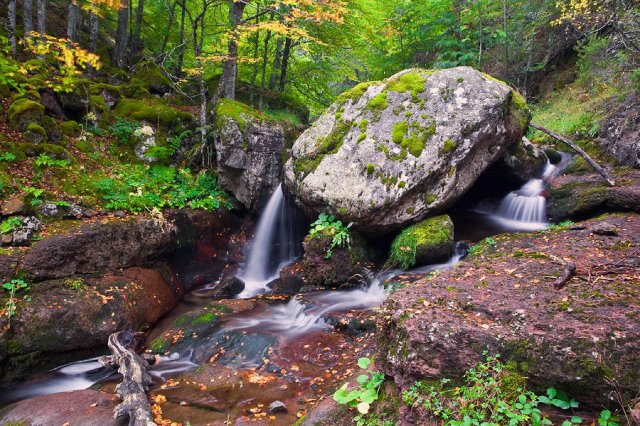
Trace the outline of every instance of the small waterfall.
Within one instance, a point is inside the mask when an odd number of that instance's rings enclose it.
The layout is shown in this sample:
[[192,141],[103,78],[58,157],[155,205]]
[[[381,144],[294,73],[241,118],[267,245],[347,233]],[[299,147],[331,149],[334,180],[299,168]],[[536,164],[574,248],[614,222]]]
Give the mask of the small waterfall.
[[294,260],[301,255],[302,230],[303,218],[293,203],[285,198],[281,185],[273,192],[258,222],[256,234],[248,255],[246,265],[238,276],[245,284],[245,290],[237,297],[245,298],[254,296],[267,288],[267,284],[277,278],[282,267]]

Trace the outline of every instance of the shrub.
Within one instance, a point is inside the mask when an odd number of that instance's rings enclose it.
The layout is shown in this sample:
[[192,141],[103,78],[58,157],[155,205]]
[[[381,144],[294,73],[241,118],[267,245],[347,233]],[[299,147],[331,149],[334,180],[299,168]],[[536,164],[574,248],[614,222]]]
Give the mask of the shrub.
[[337,247],[351,249],[349,229],[352,225],[352,222],[345,226],[340,220],[336,220],[334,216],[322,212],[316,221],[312,223],[308,234],[310,238],[316,239],[320,239],[327,237],[331,239],[330,245],[326,250],[325,258],[330,259],[332,256],[332,250]]
[[130,121],[117,117],[115,123],[109,126],[108,129],[112,136],[116,138],[118,144],[124,145],[130,142],[136,130],[140,129],[140,124],[136,122]]
[[373,370],[369,370],[372,360],[366,357],[358,358],[358,366],[366,373],[359,375],[356,379],[359,385],[356,389],[348,391],[348,383],[346,383],[336,391],[333,395],[334,400],[340,404],[344,404],[357,409],[359,415],[353,418],[358,426],[368,424],[367,418],[371,405],[379,399],[379,390],[384,380],[384,374]]
[[[17,299],[15,296],[17,292],[21,290],[28,291],[29,288],[27,283],[21,279],[14,279],[10,281],[2,284],[2,288],[10,293],[7,301],[5,303],[5,313],[8,319],[8,327],[10,327],[10,323],[11,319],[15,312]],[[28,301],[31,299],[27,296],[28,297],[23,298]]]

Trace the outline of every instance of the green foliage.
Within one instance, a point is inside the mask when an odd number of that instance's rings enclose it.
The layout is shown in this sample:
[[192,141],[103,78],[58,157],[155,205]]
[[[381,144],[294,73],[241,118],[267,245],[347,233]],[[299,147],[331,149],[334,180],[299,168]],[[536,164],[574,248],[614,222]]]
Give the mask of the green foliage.
[[57,160],[52,158],[45,153],[41,153],[36,159],[34,163],[37,168],[58,167],[67,167],[71,163],[67,160]]
[[140,124],[136,122],[126,120],[116,116],[116,122],[107,128],[111,135],[116,138],[118,144],[123,145],[127,144],[131,142],[135,132],[140,128]]
[[17,158],[15,154],[9,152],[5,152],[0,154],[0,162],[10,162],[8,163],[15,161],[16,159]]
[[356,408],[359,414],[354,419],[357,425],[360,426],[369,424],[367,416],[368,415],[372,404],[378,400],[380,387],[384,381],[384,374],[370,369],[369,370],[372,360],[366,357],[358,358],[358,366],[365,372],[357,377],[358,388],[348,391],[348,382],[334,392],[333,396],[334,400],[340,404],[350,406],[348,407]]
[[167,140],[165,146],[158,145],[150,148],[146,151],[146,156],[153,158],[161,164],[168,164],[171,160],[180,147],[181,143],[184,138],[190,134],[190,131],[185,131],[177,135],[173,136]]
[[[443,379],[436,385],[417,382],[407,391],[403,392],[403,402],[411,408],[420,406],[433,416],[442,420],[444,424],[455,426],[480,425],[492,426],[507,425],[552,425],[551,421],[545,417],[537,406],[544,404],[563,409],[576,408],[579,404],[573,399],[564,398],[554,389],[548,389],[546,396],[539,396],[521,387],[512,388],[513,376],[518,375],[499,361],[499,355],[486,357],[485,361],[470,369],[464,375],[464,385],[451,387],[449,379]],[[581,423],[580,417],[574,416],[564,422],[563,426]]]
[[74,290],[79,291],[84,288],[85,284],[83,278],[79,277],[80,278],[67,278],[64,280],[64,284]]
[[41,197],[44,192],[44,190],[40,188],[30,187],[24,187],[23,189],[25,193],[25,198],[32,206],[36,206],[42,203]]
[[632,87],[635,92],[640,93],[640,68],[636,68],[635,70],[631,72],[630,79],[631,79]]
[[[8,319],[8,327],[10,327],[10,322],[12,317],[15,313],[17,299],[15,296],[18,291],[29,291],[29,286],[25,281],[21,279],[13,279],[12,281],[6,282],[2,284],[2,289],[9,292],[8,300],[5,303],[5,314]],[[30,299],[28,296],[23,299],[29,301]]]
[[331,239],[330,246],[327,248],[325,257],[329,260],[332,256],[332,250],[337,247],[351,249],[350,242],[351,242],[349,230],[352,225],[352,222],[345,226],[340,220],[336,220],[334,216],[322,212],[316,221],[311,224],[309,236],[314,239],[321,239],[326,237]]
[[0,233],[4,234],[8,234],[21,227],[22,226],[22,222],[20,218],[13,216],[15,217],[10,217],[2,222],[1,224],[0,222]]
[[0,95],[5,96],[6,94],[2,94],[3,88],[8,88],[20,92],[24,92],[24,84],[20,74],[20,67],[18,63],[10,58],[10,48],[7,37],[3,35],[0,35],[0,68],[3,72],[0,72]]
[[204,172],[194,177],[189,170],[157,165],[150,166],[136,165],[127,165],[118,167],[116,177],[101,178],[93,184],[99,195],[106,203],[104,207],[110,210],[124,210],[134,213],[150,211],[155,208],[180,208],[189,207],[207,210],[214,210],[221,207],[232,208],[228,198],[222,189],[218,186],[216,178],[212,175]]
[[549,230],[552,231],[558,231],[568,229],[576,224],[572,221],[570,220],[566,220],[556,224],[550,224],[549,226]]

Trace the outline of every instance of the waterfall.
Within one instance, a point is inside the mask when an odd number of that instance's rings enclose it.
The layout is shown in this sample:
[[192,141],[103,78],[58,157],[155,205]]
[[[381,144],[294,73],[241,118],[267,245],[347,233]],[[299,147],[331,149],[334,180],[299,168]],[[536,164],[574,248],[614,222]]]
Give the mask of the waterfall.
[[267,289],[267,284],[277,278],[282,267],[291,262],[301,255],[301,247],[303,218],[291,201],[286,199],[280,184],[271,196],[258,222],[254,240],[250,248],[245,266],[238,276],[245,284],[245,290],[237,297],[244,298],[253,296]]

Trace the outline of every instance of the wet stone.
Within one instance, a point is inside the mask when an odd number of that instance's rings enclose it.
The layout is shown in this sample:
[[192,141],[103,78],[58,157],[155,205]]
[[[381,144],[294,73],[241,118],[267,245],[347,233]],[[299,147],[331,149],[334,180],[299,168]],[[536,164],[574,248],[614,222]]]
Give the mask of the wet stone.
[[276,400],[277,401],[272,402],[269,407],[269,413],[273,414],[280,413],[287,413],[288,409],[284,403],[280,401]]
[[617,227],[607,222],[596,223],[591,229],[591,232],[598,235],[607,236],[614,236],[618,235],[618,231]]

